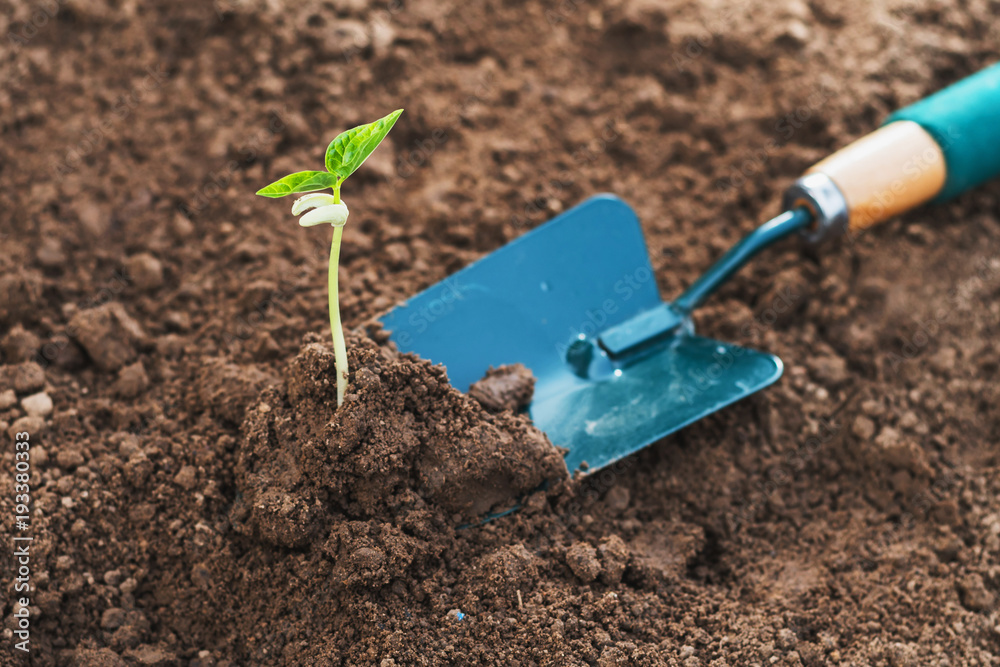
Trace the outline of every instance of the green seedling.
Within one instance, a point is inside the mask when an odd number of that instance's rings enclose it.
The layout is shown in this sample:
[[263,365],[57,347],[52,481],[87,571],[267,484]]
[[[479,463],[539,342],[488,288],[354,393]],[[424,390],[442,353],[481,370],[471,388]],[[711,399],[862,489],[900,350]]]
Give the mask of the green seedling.
[[[386,136],[403,110],[399,109],[374,122],[345,131],[332,140],[326,151],[325,158],[326,171],[304,171],[291,174],[257,191],[257,195],[274,198],[300,193],[309,193],[293,202],[292,215],[304,214],[299,221],[300,226],[307,227],[328,223],[334,227],[329,264],[328,285],[329,312],[337,374],[337,397],[338,407],[342,406],[348,384],[348,361],[339,308],[338,285],[339,255],[343,229],[349,214],[346,204],[341,201],[340,190],[344,181],[360,167]],[[318,191],[332,188],[332,195]]]

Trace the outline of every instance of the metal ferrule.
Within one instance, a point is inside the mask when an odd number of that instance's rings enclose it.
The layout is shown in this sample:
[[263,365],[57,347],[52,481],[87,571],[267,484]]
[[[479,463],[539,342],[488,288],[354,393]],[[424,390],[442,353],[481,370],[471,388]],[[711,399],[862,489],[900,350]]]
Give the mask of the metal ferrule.
[[809,243],[818,243],[844,234],[848,228],[850,210],[847,200],[832,179],[823,173],[816,172],[805,175],[793,183],[786,191],[783,198],[783,210],[790,210],[804,206],[813,214],[814,224],[802,229],[801,233]]

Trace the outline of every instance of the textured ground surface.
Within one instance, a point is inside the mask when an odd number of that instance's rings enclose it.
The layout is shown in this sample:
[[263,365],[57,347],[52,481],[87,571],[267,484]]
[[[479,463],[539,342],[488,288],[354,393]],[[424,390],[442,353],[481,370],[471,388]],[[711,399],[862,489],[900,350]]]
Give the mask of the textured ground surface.
[[[582,485],[561,484],[530,498],[525,511],[477,529],[456,529],[481,480],[455,457],[508,451],[497,472],[512,490],[534,482],[519,456],[549,461],[544,442],[520,418],[487,412],[441,385],[441,373],[356,338],[356,403],[335,420],[329,400],[325,286],[327,231],[298,229],[286,206],[249,195],[283,173],[320,165],[326,142],[339,130],[406,107],[391,139],[346,186],[351,212],[341,271],[345,318],[353,327],[595,192],[614,191],[634,205],[643,221],[660,289],[673,295],[741,234],[777,209],[781,190],[807,165],[872,128],[889,112],[994,60],[997,0],[886,2],[524,2],[241,0],[7,2],[0,7],[0,389],[0,539],[10,555],[15,431],[32,433],[33,665],[248,665],[994,665],[1000,663],[1000,411],[1000,212],[998,185],[813,252],[791,244],[768,253],[721,292],[697,317],[701,332],[776,352],[786,361],[786,376],[773,388],[659,443]],[[13,565],[3,558],[4,664],[25,664],[11,651]]]

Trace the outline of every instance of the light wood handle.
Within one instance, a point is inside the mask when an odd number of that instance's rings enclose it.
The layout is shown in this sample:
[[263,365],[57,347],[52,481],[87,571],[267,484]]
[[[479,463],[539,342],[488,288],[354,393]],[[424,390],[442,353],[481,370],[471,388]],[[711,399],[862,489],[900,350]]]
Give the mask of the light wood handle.
[[831,179],[843,195],[849,209],[848,227],[852,231],[862,230],[913,208],[935,197],[943,188],[947,174],[944,154],[934,138],[915,121],[903,120],[888,124],[841,149],[811,167],[806,173],[823,173]]

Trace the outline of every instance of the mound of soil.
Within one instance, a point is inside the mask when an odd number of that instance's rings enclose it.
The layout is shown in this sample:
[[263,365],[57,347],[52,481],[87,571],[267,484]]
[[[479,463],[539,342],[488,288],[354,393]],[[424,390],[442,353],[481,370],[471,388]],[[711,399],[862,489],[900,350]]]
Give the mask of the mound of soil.
[[351,384],[343,406],[336,410],[335,369],[332,349],[313,338],[289,365],[283,384],[265,390],[258,403],[249,410],[243,429],[245,436],[238,451],[237,488],[241,495],[234,511],[234,523],[246,522],[248,532],[280,547],[304,547],[350,521],[406,517],[403,526],[414,520],[462,523],[509,509],[524,496],[567,476],[561,455],[525,416],[507,410],[491,415],[475,400],[451,387],[444,368],[409,355],[399,355],[360,335],[349,335]]

